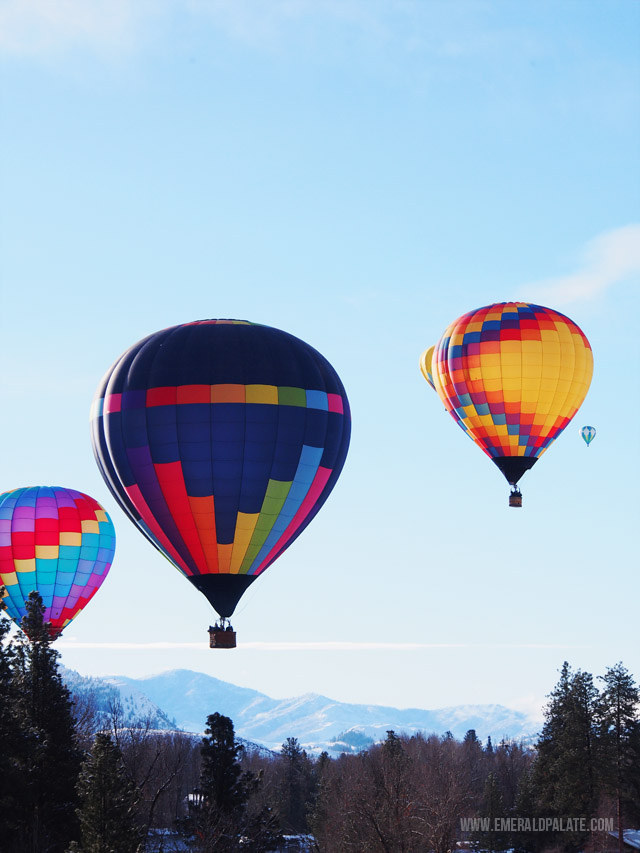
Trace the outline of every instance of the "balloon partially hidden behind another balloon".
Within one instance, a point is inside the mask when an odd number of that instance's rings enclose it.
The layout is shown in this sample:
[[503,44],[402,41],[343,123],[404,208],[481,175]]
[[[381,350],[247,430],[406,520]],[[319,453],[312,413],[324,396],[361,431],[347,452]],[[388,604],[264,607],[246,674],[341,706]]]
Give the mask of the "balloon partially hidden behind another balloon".
[[435,349],[435,345],[433,345],[423,352],[420,358],[419,366],[423,376],[432,388],[436,390],[433,377],[432,366],[432,360]]

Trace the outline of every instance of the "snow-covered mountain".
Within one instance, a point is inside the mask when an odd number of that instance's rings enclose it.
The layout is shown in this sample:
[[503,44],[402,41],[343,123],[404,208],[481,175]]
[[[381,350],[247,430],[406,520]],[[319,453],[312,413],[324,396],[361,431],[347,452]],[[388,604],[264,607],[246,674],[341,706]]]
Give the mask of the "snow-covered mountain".
[[479,738],[485,739],[489,734],[495,742],[504,737],[530,738],[539,730],[539,722],[520,712],[498,705],[470,705],[428,710],[342,703],[314,693],[279,701],[252,689],[239,687],[204,674],[187,670],[175,670],[139,679],[115,676],[90,681],[104,683],[105,687],[119,691],[125,705],[155,714],[162,727],[175,727],[192,732],[203,732],[207,715],[218,712],[232,718],[237,736],[277,750],[287,737],[294,737],[309,750],[348,751],[384,738],[387,730],[410,733],[421,732],[442,734],[448,730],[461,739],[469,729],[475,729]]
[[134,685],[119,685],[117,679],[106,680],[99,678],[85,677],[76,672],[65,667],[60,667],[62,677],[69,690],[84,703],[91,702],[94,706],[98,716],[96,721],[97,725],[104,725],[116,715],[119,725],[128,726],[138,724],[144,721],[148,723],[150,728],[157,730],[173,730],[180,728],[175,720],[170,719],[163,710],[154,703]]
[[[91,727],[92,731],[109,730],[115,725],[123,727],[143,727],[156,733],[182,731],[199,741],[202,736],[202,732],[190,732],[177,724],[176,719],[170,719],[160,708],[138,689],[124,683],[125,679],[113,677],[108,680],[94,677],[86,677],[61,665],[60,669],[64,682],[71,692],[81,716],[85,707],[89,705],[93,707]],[[273,753],[266,747],[242,737],[236,731],[236,740],[242,744],[246,752]]]

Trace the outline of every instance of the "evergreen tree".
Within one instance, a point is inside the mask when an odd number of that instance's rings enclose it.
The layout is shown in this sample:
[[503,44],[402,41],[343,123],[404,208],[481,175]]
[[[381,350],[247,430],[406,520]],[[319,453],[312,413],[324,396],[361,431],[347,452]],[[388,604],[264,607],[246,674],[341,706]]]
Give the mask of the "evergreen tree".
[[0,839],[10,838],[16,830],[16,796],[19,792],[19,777],[16,770],[21,749],[21,742],[24,736],[20,725],[20,721],[15,712],[16,708],[15,686],[13,680],[13,670],[15,654],[13,644],[7,640],[12,623],[3,613],[5,606],[2,600],[5,593],[4,587],[0,585],[0,801]]
[[[514,810],[514,817],[532,820],[539,817],[537,793],[534,777],[533,768],[527,768],[520,777]],[[512,838],[513,849],[519,853],[535,853],[541,846],[540,834],[532,832],[516,832]]]
[[327,751],[322,751],[315,764],[314,769],[315,781],[313,802],[308,815],[308,823],[310,831],[315,835],[317,828],[322,827],[327,819],[326,809],[325,805],[328,797],[328,778],[331,770],[332,760]]
[[22,621],[23,635],[16,642],[13,680],[16,714],[21,724],[24,735],[17,760],[20,782],[16,795],[16,829],[5,849],[22,853],[61,853],[77,835],[78,824],[75,811],[78,801],[75,789],[82,757],[75,741],[71,698],[58,670],[58,653],[52,649],[48,623],[43,623],[44,609],[41,596],[36,592],[31,592],[26,603],[27,614]]
[[232,719],[215,712],[207,717],[207,726],[201,748],[202,764],[200,790],[210,808],[231,816],[247,802],[249,779],[242,771],[240,759],[243,752],[243,746],[236,742]]
[[[599,698],[591,675],[580,671],[572,673],[569,664],[564,662],[559,681],[550,695],[550,700],[545,710],[545,722],[537,747],[537,756],[534,766],[534,782],[540,813],[550,817],[588,819],[594,814],[598,797],[597,772],[596,714]],[[581,846],[587,838],[584,834],[565,832],[556,840],[566,849],[575,849]]]
[[474,840],[480,848],[488,853],[505,850],[508,845],[508,838],[504,831],[497,829],[497,821],[505,817],[505,811],[503,797],[495,774],[491,772],[487,777],[484,787],[480,816],[486,820],[487,828],[483,831],[477,833]]
[[121,753],[108,734],[98,733],[91,750],[83,763],[77,787],[81,805],[78,814],[80,826],[80,844],[73,842],[68,853],[138,853],[142,848],[141,834],[136,815],[136,809],[139,793],[125,771]]
[[202,853],[259,853],[272,849],[280,836],[276,820],[267,806],[254,813],[249,808],[251,795],[255,793],[260,782],[251,772],[243,772],[240,761],[243,751],[242,745],[236,741],[233,724],[230,718],[216,713],[207,717],[207,726],[201,747],[202,765],[199,792],[199,803],[193,808],[189,828],[194,838],[195,848]]
[[620,662],[608,669],[602,678],[604,686],[599,705],[601,772],[604,791],[615,798],[618,838],[618,849],[622,851],[623,840],[622,833],[625,817],[636,820],[640,815],[640,722],[638,714],[640,694],[632,676]]
[[316,772],[318,777],[322,777],[326,769],[331,763],[331,759],[328,752],[325,750],[323,750],[317,760],[316,767]]
[[466,774],[468,778],[471,796],[475,805],[482,797],[483,783],[485,773],[483,772],[485,763],[482,744],[476,733],[475,729],[470,729],[466,733],[462,743],[461,751]]
[[311,794],[310,763],[306,753],[301,747],[297,739],[290,737],[282,744],[280,755],[281,761],[284,765],[284,776],[281,794],[283,826],[288,831],[294,833],[304,833],[308,831],[307,818],[307,811]]

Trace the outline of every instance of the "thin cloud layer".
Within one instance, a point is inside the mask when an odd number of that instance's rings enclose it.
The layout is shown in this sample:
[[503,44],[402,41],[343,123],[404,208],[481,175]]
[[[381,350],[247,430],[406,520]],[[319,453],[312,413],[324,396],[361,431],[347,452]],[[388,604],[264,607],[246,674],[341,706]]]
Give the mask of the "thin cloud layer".
[[137,45],[139,37],[145,26],[152,20],[167,14],[171,0],[74,0],[5,0],[0,5],[0,54],[32,57],[52,55],[75,49],[94,51],[99,54],[119,52],[132,50]]
[[[33,57],[46,57],[77,49],[108,55],[137,50],[144,42],[157,38],[164,24],[170,34],[173,17],[196,20],[200,26],[220,31],[232,40],[269,51],[286,40],[298,45],[307,22],[314,25],[305,35],[313,41],[310,33],[315,29],[322,33],[324,24],[362,35],[380,45],[399,44],[403,51],[427,50],[451,57],[458,57],[487,50],[487,38],[493,52],[497,38],[503,44],[501,34],[478,35],[475,27],[469,25],[469,16],[483,9],[482,0],[460,0],[452,7],[433,6],[429,4],[409,5],[397,0],[291,0],[1,0],[0,5],[0,54]],[[450,31],[455,32],[455,43],[451,44]],[[322,50],[326,50],[326,32]]]
[[636,283],[640,274],[640,224],[633,224],[600,234],[586,245],[582,266],[577,271],[569,275],[535,282],[523,287],[521,295],[523,300],[542,304],[561,305],[594,299],[603,294],[613,286],[635,279]]
[[235,38],[247,42],[269,43],[282,27],[305,18],[322,17],[360,26],[370,26],[370,18],[360,0],[255,0],[5,0],[0,5],[0,52],[7,55],[36,57],[63,53],[71,49],[81,49],[102,53],[125,52],[136,48],[148,33],[150,24],[155,20],[169,20],[172,13],[178,12],[206,21]]
[[[578,649],[586,647],[580,645],[533,643],[516,644],[510,643],[498,644],[454,643],[401,643],[379,642],[325,641],[294,642],[243,642],[240,650],[261,651],[377,651],[381,650],[402,652],[435,649],[496,648],[523,649]],[[184,649],[207,650],[207,645],[201,642],[91,642],[77,641],[70,638],[59,640],[55,647],[62,650],[94,649],[135,650]]]

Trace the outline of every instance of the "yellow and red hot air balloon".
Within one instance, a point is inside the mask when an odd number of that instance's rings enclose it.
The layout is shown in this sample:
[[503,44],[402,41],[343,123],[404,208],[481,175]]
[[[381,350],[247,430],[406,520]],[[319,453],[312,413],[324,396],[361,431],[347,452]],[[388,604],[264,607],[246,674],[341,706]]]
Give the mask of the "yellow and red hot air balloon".
[[510,506],[521,506],[521,495],[516,484],[571,421],[586,396],[592,378],[593,362],[591,346],[581,329],[566,316],[552,309],[529,303],[508,302],[489,305],[463,315],[448,327],[436,345],[425,352],[421,359],[421,371],[440,396],[447,410],[472,439],[495,463],[512,487]]

